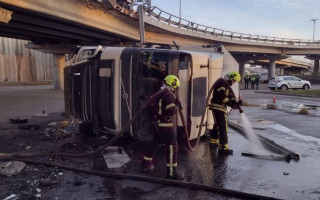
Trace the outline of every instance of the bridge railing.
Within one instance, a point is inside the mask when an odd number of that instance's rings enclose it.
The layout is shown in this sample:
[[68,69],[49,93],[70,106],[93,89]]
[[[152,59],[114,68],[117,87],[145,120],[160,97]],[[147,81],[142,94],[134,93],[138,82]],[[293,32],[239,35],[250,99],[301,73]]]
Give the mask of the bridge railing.
[[144,8],[145,14],[146,14],[157,20],[177,28],[196,32],[214,36],[221,38],[252,42],[266,43],[275,44],[289,45],[308,46],[320,46],[320,41],[315,41],[298,39],[294,39],[274,37],[257,35],[248,34],[229,31],[224,30],[203,25],[187,20],[171,14],[167,12],[162,10],[155,6],[149,7],[151,8],[146,7]]

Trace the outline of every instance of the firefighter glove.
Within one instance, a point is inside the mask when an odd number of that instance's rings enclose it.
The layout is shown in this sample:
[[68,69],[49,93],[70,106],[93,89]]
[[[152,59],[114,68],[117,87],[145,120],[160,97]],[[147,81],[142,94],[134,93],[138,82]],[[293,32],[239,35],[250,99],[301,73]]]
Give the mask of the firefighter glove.
[[235,101],[232,102],[232,107],[231,105],[232,109],[239,109],[240,107],[240,106],[239,102]]

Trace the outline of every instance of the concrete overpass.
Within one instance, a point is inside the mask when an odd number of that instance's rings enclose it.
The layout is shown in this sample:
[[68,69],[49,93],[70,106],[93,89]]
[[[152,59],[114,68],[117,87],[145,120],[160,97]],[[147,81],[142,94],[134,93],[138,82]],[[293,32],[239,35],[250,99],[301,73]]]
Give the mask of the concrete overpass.
[[[139,17],[138,13],[132,10],[128,10],[118,5],[112,0],[74,0],[0,0],[0,36],[23,39],[32,41],[27,47],[44,52],[53,53],[56,59],[56,77],[62,77],[62,69],[64,65],[64,54],[68,52],[77,45],[99,45],[97,44],[116,46],[122,45],[127,46],[134,45],[140,41],[139,25]],[[145,42],[170,44],[174,41],[180,45],[202,45],[223,44],[232,54],[240,64],[240,72],[243,73],[245,63],[250,60],[256,60],[261,57],[265,60],[269,60],[269,68],[274,74],[275,65],[275,61],[286,58],[291,55],[305,55],[315,60],[315,70],[317,75],[319,70],[320,41],[313,42],[304,40],[280,38],[263,36],[232,32],[204,26],[172,15],[155,7],[145,8],[142,16],[144,22],[145,28],[144,36]]]

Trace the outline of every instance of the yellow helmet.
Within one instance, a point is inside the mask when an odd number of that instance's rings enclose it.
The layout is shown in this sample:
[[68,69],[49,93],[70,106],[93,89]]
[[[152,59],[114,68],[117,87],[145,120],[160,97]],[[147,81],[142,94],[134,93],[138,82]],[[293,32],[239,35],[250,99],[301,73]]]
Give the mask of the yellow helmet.
[[164,79],[165,83],[169,86],[175,89],[180,86],[180,82],[178,78],[174,75],[167,75]]
[[235,71],[232,71],[228,73],[228,75],[230,79],[231,80],[235,80],[233,81],[240,82],[241,81],[241,77],[239,73]]

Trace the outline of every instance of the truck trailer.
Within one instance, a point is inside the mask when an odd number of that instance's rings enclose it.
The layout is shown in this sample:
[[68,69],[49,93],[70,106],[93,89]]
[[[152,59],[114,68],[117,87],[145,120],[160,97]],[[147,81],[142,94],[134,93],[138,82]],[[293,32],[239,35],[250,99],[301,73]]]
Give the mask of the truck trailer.
[[[230,71],[238,71],[239,67],[238,63],[223,46],[207,47],[187,47],[179,49],[172,49],[161,46],[150,45],[149,47],[110,47],[94,46],[82,47],[69,54],[70,59],[66,62],[65,75],[65,105],[67,117],[78,119],[84,122],[90,123],[93,128],[98,130],[105,128],[109,130],[120,131],[123,127],[132,117],[137,110],[146,103],[149,98],[160,89],[163,80],[166,75],[171,74],[176,75],[180,81],[180,86],[176,92],[176,94],[179,98],[183,107],[183,113],[189,135],[189,141],[197,137],[200,126],[206,126],[207,129],[212,129],[214,123],[211,112],[207,112],[203,125],[199,125],[208,93],[208,91],[217,79]],[[132,124],[127,132],[135,139],[139,141],[151,140],[154,130],[150,113],[150,109],[148,106]],[[179,135],[184,130],[180,117],[176,116],[175,124]],[[233,89],[237,96],[239,86],[235,83]],[[203,128],[201,135],[205,134],[205,128]]]

